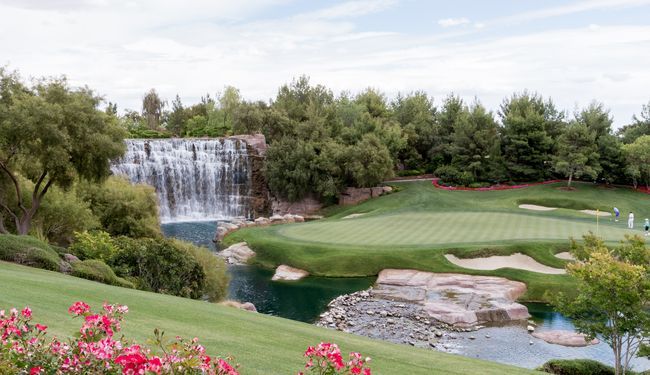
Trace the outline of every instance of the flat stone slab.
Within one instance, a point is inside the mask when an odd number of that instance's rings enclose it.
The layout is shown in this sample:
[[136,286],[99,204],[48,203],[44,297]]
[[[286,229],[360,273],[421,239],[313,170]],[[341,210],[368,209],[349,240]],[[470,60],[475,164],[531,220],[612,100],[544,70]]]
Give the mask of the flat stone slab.
[[243,242],[234,244],[220,252],[217,252],[217,255],[225,259],[228,264],[246,264],[251,257],[255,256],[255,252],[249,248],[246,242]]
[[549,274],[563,274],[567,273],[564,269],[551,267],[541,264],[531,257],[520,253],[516,253],[506,256],[495,256],[476,258],[459,258],[451,254],[446,254],[445,258],[455,265],[465,268],[479,270],[494,270],[502,268],[513,268],[525,270],[533,272]]
[[288,266],[289,265],[281,265],[277,267],[277,268],[272,278],[273,281],[296,281],[301,279],[309,275],[309,272],[304,270]]
[[562,330],[550,330],[552,331],[533,332],[532,336],[542,340],[548,343],[571,347],[581,347],[598,344],[599,340],[594,338],[593,340],[587,342],[585,335],[577,332]]
[[499,277],[466,275],[462,274],[441,274],[412,270],[385,269],[380,272],[373,292],[375,296],[395,301],[403,301],[422,305],[425,312],[432,318],[450,325],[464,327],[493,322],[502,322],[526,319],[530,316],[526,307],[514,301],[526,292],[526,285],[521,282],[513,281]]

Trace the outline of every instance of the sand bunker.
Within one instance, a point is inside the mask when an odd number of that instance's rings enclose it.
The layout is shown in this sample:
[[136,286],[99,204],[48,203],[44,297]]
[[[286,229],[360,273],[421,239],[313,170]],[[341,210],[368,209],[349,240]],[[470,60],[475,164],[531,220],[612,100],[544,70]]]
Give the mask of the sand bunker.
[[495,270],[501,268],[515,268],[535,272],[549,274],[564,274],[566,270],[551,267],[541,264],[529,256],[519,253],[508,255],[509,256],[493,256],[482,258],[471,258],[465,259],[459,258],[451,254],[446,254],[445,258],[455,265],[465,268],[479,270]]
[[609,212],[604,211],[588,210],[580,210],[580,212],[591,215],[603,217],[604,216],[610,216],[613,215]]
[[549,207],[536,205],[530,204],[522,204],[517,207],[524,209],[539,211],[550,211],[558,209],[554,207]]
[[351,214],[344,217],[341,219],[349,219],[359,217],[365,215],[365,213],[354,213],[356,214]]
[[575,259],[571,253],[567,252],[562,252],[555,254],[555,257],[566,260],[575,260]]

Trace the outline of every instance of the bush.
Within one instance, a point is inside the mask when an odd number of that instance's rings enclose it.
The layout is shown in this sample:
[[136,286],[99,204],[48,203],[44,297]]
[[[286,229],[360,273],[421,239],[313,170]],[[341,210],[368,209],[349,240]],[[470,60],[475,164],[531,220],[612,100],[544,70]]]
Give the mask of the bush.
[[82,233],[75,232],[75,241],[69,248],[69,252],[75,255],[81,259],[98,259],[106,261],[112,257],[117,252],[117,248],[110,236],[107,232],[100,231],[90,232],[80,232]]
[[7,235],[0,235],[0,259],[6,261],[49,270],[59,271],[60,267],[60,260],[58,254],[48,244],[30,236]]
[[130,282],[121,278],[117,277],[113,270],[106,264],[103,261],[95,259],[86,260],[72,263],[72,275],[78,277],[107,284],[129,288],[134,288],[134,285]]
[[467,186],[475,182],[475,178],[468,172],[459,170],[455,167],[451,165],[444,165],[444,166],[437,168],[435,172],[436,176],[440,178],[442,182],[463,186]]
[[549,373],[559,375],[615,375],[615,370],[611,367],[594,360],[582,359],[576,359],[574,360],[550,360],[543,364],[538,370]]
[[146,237],[157,237],[161,236],[158,214],[158,201],[153,187],[142,184],[133,185],[126,179],[122,177],[112,176],[102,184],[83,183],[79,185],[78,193],[83,200],[89,203],[94,214],[99,218],[102,228],[113,236]]
[[403,170],[397,171],[396,175],[400,177],[417,176],[425,174],[425,172],[423,170],[419,169],[406,169],[408,170]]
[[206,248],[196,246],[187,242],[176,240],[171,241],[176,247],[185,251],[193,257],[201,266],[205,275],[204,286],[204,294],[210,302],[216,302],[224,299],[227,294],[229,278],[227,272],[225,262],[220,258]]
[[171,240],[160,238],[155,239],[149,238],[136,239],[122,236],[114,240],[118,250],[108,263],[118,275],[135,281],[137,288],[161,293],[197,299],[202,297],[205,286],[205,274],[202,267],[197,260],[185,251],[181,249]]

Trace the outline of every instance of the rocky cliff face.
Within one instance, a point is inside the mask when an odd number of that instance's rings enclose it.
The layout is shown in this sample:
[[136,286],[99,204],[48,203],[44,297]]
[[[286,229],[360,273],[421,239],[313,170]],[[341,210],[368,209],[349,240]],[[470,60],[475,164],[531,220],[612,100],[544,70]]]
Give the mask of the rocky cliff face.
[[251,192],[250,207],[254,217],[268,216],[272,213],[270,195],[266,179],[263,171],[264,165],[264,157],[267,147],[264,136],[261,133],[253,136],[247,136],[244,140],[247,144],[252,171],[251,176]]

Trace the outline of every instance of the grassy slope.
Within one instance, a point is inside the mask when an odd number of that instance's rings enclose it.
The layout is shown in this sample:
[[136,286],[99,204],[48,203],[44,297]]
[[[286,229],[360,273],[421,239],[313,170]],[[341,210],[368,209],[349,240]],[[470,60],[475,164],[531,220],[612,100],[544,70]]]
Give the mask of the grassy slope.
[[302,353],[307,346],[322,341],[336,341],[344,351],[358,351],[373,358],[372,367],[376,374],[510,374],[531,373],[527,370],[401,345],[392,344],[316,327],[308,324],[248,312],[198,301],[105,285],[53,272],[0,262],[0,308],[29,306],[34,310],[35,320],[48,325],[50,333],[61,337],[78,329],[80,323],[68,317],[67,308],[74,301],[83,300],[98,308],[104,301],[126,304],[131,308],[124,327],[125,334],[142,342],[151,335],[154,328],[163,328],[169,336],[199,337],[210,353],[235,355],[237,362],[242,363],[241,374],[295,374],[303,364]]
[[[524,253],[549,266],[563,267],[565,262],[552,255],[567,249],[569,236],[577,237],[589,230],[596,230],[595,217],[567,209],[544,212],[519,209],[517,204],[533,202],[558,203],[563,206],[587,207],[607,210],[616,205],[625,216],[617,224],[608,218],[601,218],[599,234],[611,241],[621,240],[624,234],[633,232],[624,229],[628,210],[634,210],[639,228],[641,219],[650,216],[650,196],[625,189],[606,189],[589,184],[577,184],[577,191],[565,191],[557,189],[563,184],[546,185],[517,190],[484,192],[436,190],[429,181],[398,183],[402,191],[350,207],[337,207],[329,209],[327,219],[315,222],[258,228],[249,228],[233,233],[226,238],[226,243],[247,241],[257,253],[256,262],[269,267],[281,264],[287,264],[308,270],[315,274],[331,276],[350,276],[373,275],[385,268],[411,268],[441,272],[460,272],[503,276],[528,283],[530,289],[524,299],[542,300],[545,290],[572,290],[567,276],[552,276],[512,269],[505,269],[484,272],[462,269],[448,262],[443,256],[450,251],[464,257],[488,253],[495,254]],[[353,219],[341,219],[353,213],[366,213]]]

